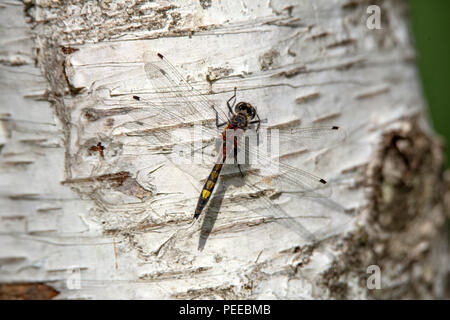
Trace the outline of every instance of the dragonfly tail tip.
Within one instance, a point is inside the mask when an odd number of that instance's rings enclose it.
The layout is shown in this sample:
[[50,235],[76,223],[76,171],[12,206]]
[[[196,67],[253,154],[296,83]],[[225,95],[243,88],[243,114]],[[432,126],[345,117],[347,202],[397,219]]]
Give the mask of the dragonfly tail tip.
[[328,183],[323,179],[318,180],[323,184],[324,184]]

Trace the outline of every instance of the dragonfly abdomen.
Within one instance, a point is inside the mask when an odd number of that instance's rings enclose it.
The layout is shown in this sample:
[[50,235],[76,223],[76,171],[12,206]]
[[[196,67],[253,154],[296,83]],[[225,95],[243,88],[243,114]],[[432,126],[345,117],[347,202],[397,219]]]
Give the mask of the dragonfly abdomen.
[[210,198],[216,184],[219,176],[222,169],[223,165],[221,162],[220,164],[216,164],[208,177],[208,178],[201,192],[195,211],[194,218],[198,218],[198,217],[201,213],[203,209],[206,205]]
[[[214,166],[201,192],[195,211],[194,215],[194,219],[198,218],[209,200],[216,184],[224,163],[227,157],[228,152],[226,148],[226,130],[232,129],[236,130],[238,128],[230,123],[229,122],[225,129],[222,133],[222,137],[223,141],[222,146],[222,163],[219,163]],[[233,150],[233,148],[230,149]]]

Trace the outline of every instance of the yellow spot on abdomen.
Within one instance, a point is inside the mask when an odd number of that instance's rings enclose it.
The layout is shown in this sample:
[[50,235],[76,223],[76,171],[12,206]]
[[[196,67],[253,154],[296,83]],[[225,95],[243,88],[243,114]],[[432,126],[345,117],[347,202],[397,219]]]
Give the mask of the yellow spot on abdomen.
[[204,199],[208,199],[211,194],[211,192],[207,190],[204,189],[202,192],[202,198]]
[[209,191],[210,190],[213,188],[215,183],[213,181],[209,180],[208,182],[207,180],[206,187]]

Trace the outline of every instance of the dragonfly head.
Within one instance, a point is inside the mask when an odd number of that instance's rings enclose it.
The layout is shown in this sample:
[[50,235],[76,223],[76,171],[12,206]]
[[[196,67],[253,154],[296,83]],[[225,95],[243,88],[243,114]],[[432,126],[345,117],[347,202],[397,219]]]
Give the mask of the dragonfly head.
[[255,117],[256,113],[256,109],[250,104],[246,102],[239,102],[235,107],[235,112],[238,113],[243,113],[251,119],[252,119]]

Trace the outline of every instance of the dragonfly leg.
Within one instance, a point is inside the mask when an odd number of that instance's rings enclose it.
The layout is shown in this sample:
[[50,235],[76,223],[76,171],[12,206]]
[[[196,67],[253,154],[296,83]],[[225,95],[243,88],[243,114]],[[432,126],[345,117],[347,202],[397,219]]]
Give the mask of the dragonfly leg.
[[250,120],[249,124],[253,124],[257,123],[258,124],[257,127],[256,131],[259,131],[260,127],[261,122],[262,123],[266,123],[267,121],[267,119],[260,119],[259,115],[256,112],[256,117],[259,119],[251,121]]
[[244,177],[244,175],[241,169],[241,166],[238,161],[238,151],[236,146],[234,149],[234,158],[235,162],[237,165],[239,170],[242,177]]
[[242,177],[244,177],[244,175],[241,169],[241,165],[239,164],[237,164],[239,170]]
[[219,119],[217,111],[216,113],[216,127],[219,128],[227,124],[227,122],[219,123]]
[[[234,113],[233,109],[236,102],[236,97],[237,87],[234,87],[234,93],[232,97],[227,101],[227,105],[230,115],[233,115]],[[233,105],[230,105],[230,101],[232,100],[234,99],[233,103],[231,104]]]
[[260,127],[261,120],[254,120],[248,123],[251,124],[258,124],[256,131],[258,131]]

